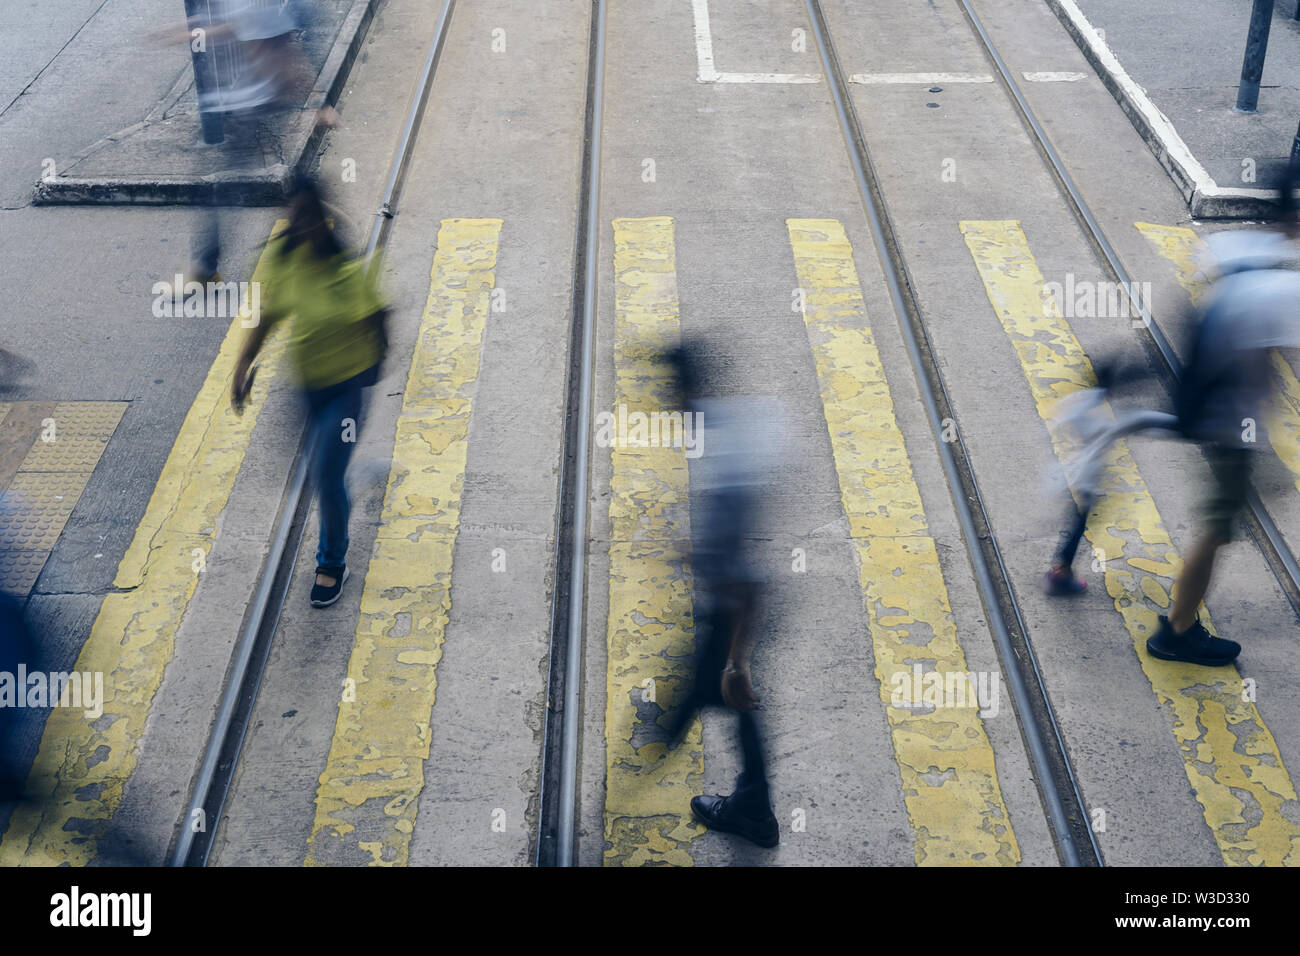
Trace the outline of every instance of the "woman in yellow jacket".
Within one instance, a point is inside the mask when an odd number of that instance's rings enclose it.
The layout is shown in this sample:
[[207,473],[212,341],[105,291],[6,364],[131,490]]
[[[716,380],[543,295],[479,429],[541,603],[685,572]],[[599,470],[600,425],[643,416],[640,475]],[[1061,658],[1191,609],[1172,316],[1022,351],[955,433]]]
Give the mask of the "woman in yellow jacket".
[[319,498],[320,534],[315,582],[311,594],[312,607],[326,607],[336,602],[349,575],[346,564],[350,504],[344,477],[357,435],[362,408],[361,388],[375,384],[386,347],[386,307],[378,292],[369,264],[350,255],[338,242],[326,219],[318,188],[309,178],[297,178],[290,196],[289,229],[272,239],[265,258],[261,292],[261,312],[236,365],[231,394],[237,405],[246,398],[248,370],[271,327],[283,318],[292,317],[286,353],[303,393],[308,414],[312,480]]

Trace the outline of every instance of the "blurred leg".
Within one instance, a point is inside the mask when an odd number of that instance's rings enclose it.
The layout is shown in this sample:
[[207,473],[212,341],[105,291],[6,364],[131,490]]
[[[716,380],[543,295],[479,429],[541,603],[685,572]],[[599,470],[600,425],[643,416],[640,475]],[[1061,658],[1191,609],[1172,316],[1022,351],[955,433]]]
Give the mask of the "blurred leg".
[[220,255],[220,233],[219,214],[215,203],[209,202],[203,206],[200,215],[201,219],[194,236],[192,253],[195,275],[188,277],[196,281],[208,281],[216,274]]
[[772,815],[762,742],[756,716],[750,712],[739,712],[739,732],[743,761],[743,771],[737,779],[736,789],[731,798],[734,805],[751,819],[762,819]]

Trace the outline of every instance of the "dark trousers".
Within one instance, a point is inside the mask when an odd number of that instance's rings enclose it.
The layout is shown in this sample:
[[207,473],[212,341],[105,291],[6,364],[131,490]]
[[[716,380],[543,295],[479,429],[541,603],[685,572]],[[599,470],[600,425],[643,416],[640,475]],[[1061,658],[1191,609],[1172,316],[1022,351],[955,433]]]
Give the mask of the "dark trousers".
[[[697,664],[694,683],[679,717],[679,729],[696,711],[708,706],[726,706],[721,693],[721,678],[729,656],[732,637],[738,626],[753,627],[759,590],[744,558],[743,543],[755,512],[755,504],[745,488],[730,487],[703,494],[694,559],[697,602],[696,626],[697,644]],[[772,813],[759,721],[753,712],[738,712],[738,731],[743,767],[730,800],[733,806],[747,816],[761,820]]]
[[[269,114],[265,108],[252,110],[236,111],[223,114],[224,142],[210,147],[214,172],[251,172],[267,164],[259,140],[260,126]],[[217,273],[221,254],[220,205],[231,203],[234,197],[214,186],[201,203],[200,221],[193,237],[192,250],[193,263],[202,275],[209,276]]]

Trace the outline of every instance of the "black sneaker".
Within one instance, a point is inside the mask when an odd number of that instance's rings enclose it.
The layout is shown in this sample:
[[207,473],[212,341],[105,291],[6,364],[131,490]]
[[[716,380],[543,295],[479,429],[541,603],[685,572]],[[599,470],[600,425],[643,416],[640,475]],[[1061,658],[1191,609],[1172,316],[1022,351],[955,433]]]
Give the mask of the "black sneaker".
[[1154,657],[1164,660],[1185,662],[1208,666],[1225,666],[1231,664],[1240,653],[1241,647],[1238,643],[1212,636],[1197,619],[1187,631],[1180,634],[1175,633],[1167,617],[1159,616],[1160,626],[1158,633],[1147,640],[1147,650]]
[[730,803],[730,798],[714,795],[705,795],[692,798],[690,805],[695,816],[711,830],[737,834],[764,848],[772,848],[778,846],[780,837],[779,824],[774,814],[769,813],[766,819],[752,819],[737,811]]
[[313,585],[310,595],[311,606],[321,608],[329,606],[336,602],[340,597],[343,584],[348,580],[350,573],[346,567],[334,567],[318,566],[316,570],[317,575],[323,574],[335,578],[335,583],[331,586],[324,586],[317,583]]

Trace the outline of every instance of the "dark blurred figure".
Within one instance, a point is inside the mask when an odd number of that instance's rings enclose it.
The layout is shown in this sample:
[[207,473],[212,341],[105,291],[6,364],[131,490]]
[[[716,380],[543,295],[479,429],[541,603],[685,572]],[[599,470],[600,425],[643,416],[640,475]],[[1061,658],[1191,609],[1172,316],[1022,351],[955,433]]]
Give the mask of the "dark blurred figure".
[[[20,663],[33,668],[37,645],[25,613],[24,598],[0,587],[0,680],[6,687],[0,693],[0,803],[22,799],[26,773],[17,756],[19,716],[16,688]],[[22,514],[25,505],[11,489],[0,497],[0,520],[7,524],[10,517]],[[10,547],[0,547],[0,569],[9,568],[11,559]]]
[[36,365],[31,360],[7,348],[0,347],[0,394],[13,390],[34,372]]
[[302,392],[309,420],[309,445],[312,482],[319,499],[320,533],[315,584],[309,596],[313,607],[326,607],[337,601],[349,573],[346,564],[350,502],[345,482],[346,469],[360,430],[363,388],[375,384],[387,347],[386,306],[380,295],[371,261],[359,261],[341,246],[327,220],[318,186],[307,177],[297,177],[291,193],[288,230],[272,239],[265,254],[261,313],[238,360],[232,383],[232,404],[242,410],[252,384],[250,367],[273,324],[292,316],[286,353]]
[[[743,768],[731,795],[705,795],[691,799],[692,813],[710,829],[738,834],[765,848],[779,844],[779,825],[771,807],[763,746],[756,711],[759,701],[752,684],[750,669],[762,589],[760,577],[745,558],[746,540],[752,536],[757,517],[764,439],[753,426],[762,413],[754,402],[742,399],[707,398],[702,394],[701,367],[704,350],[699,343],[687,342],[667,354],[684,415],[693,415],[701,457],[691,464],[692,550],[696,644],[695,673],[685,698],[671,718],[670,734],[678,742],[695,714],[703,708],[724,706],[736,712]],[[781,426],[778,418],[767,422],[769,443]]]
[[[0,672],[10,680],[16,680],[20,663],[32,663],[34,646],[24,615],[22,601],[7,592],[0,592]],[[12,707],[0,701],[0,803],[21,799],[26,776],[16,756],[17,744],[16,735],[17,711]]]
[[[1214,473],[1214,488],[1202,507],[1202,532],[1176,579],[1170,616],[1161,616],[1159,631],[1147,640],[1147,649],[1155,658],[1214,666],[1230,665],[1240,653],[1240,644],[1211,636],[1198,619],[1198,609],[1207,592],[1218,550],[1232,539],[1233,522],[1246,505],[1254,451],[1259,448],[1262,417],[1273,381],[1269,353],[1272,348],[1300,346],[1300,273],[1280,267],[1296,254],[1287,241],[1298,235],[1294,190],[1300,180],[1293,166],[1282,189],[1278,230],[1224,231],[1206,238],[1211,262],[1205,265],[1214,282],[1199,305],[1191,358],[1179,384],[1174,414],[1139,412],[1120,417],[1115,424],[1094,430],[1084,463],[1083,508],[1047,579],[1049,593],[1066,594],[1082,590],[1070,567],[1095,494],[1094,478],[1107,447],[1121,436],[1150,428],[1166,428],[1204,446]],[[1115,376],[1099,372],[1102,388],[1081,396],[1078,405],[1085,413],[1101,403]]]

